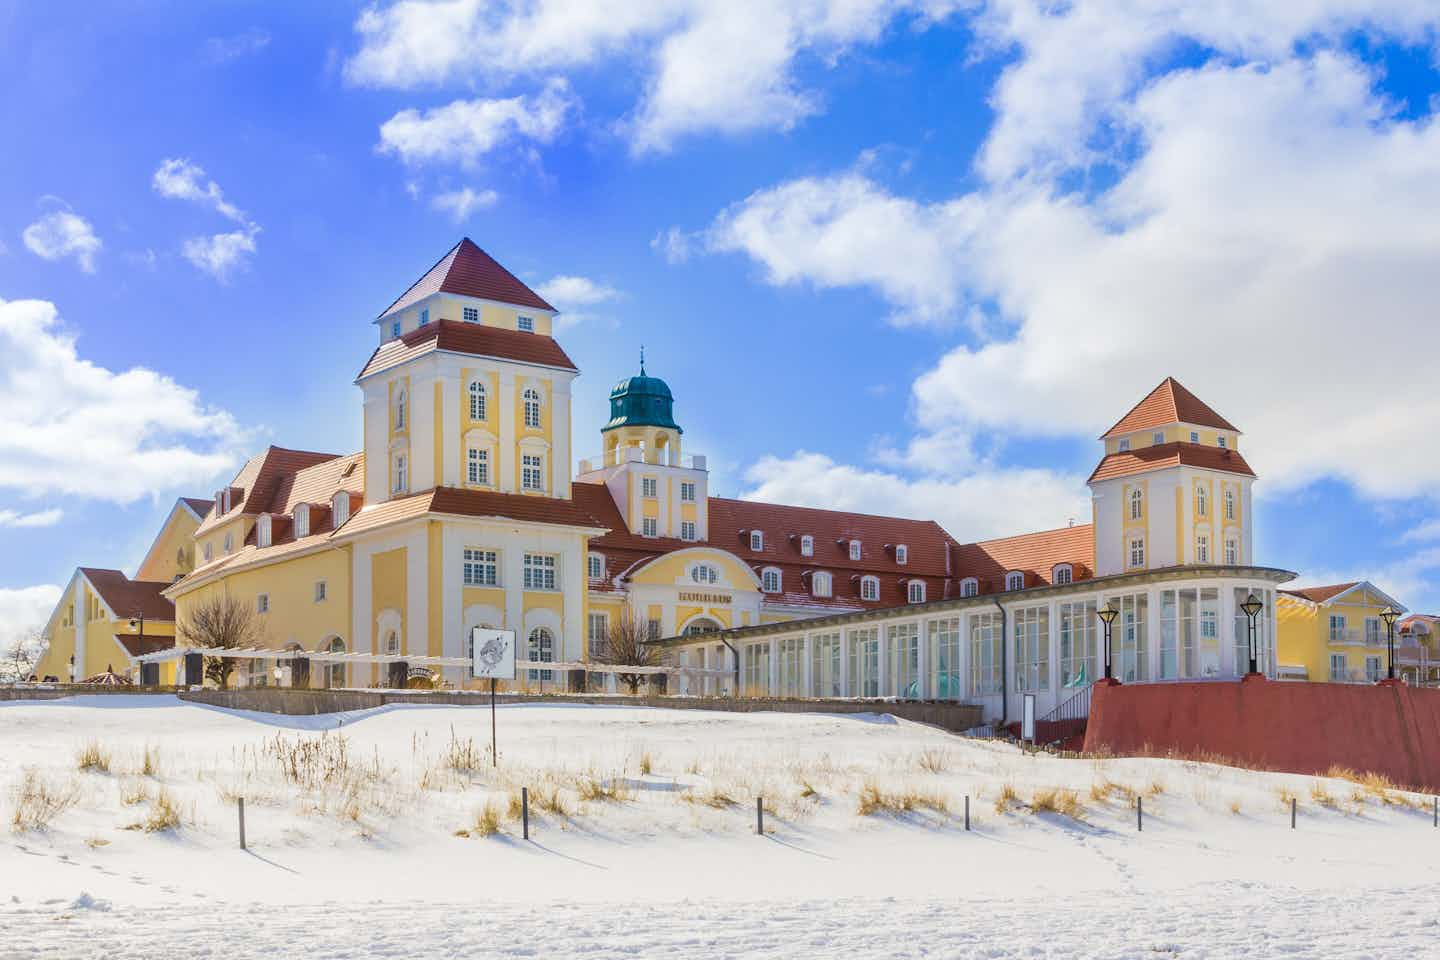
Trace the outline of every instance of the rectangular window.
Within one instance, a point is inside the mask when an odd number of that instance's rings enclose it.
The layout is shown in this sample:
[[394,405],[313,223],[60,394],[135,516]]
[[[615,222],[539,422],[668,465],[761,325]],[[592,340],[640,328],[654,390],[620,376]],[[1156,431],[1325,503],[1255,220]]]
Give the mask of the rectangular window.
[[1380,619],[1373,617],[1366,617],[1364,623],[1364,640],[1367,645],[1377,645],[1381,643]]
[[405,454],[396,454],[394,461],[393,493],[401,493],[406,491],[408,485],[407,460]]
[[1130,443],[1129,438],[1121,438],[1117,444],[1117,452],[1125,452],[1130,450]]
[[1349,678],[1347,658],[1344,654],[1332,654],[1329,658],[1330,667],[1329,678],[1330,682],[1347,682]]
[[1196,562],[1202,564],[1209,563],[1209,552],[1208,535],[1197,535],[1196,542]]
[[469,482],[473,485],[489,485],[490,481],[489,474],[488,450],[470,447],[467,458],[467,474]]
[[642,477],[642,497],[650,499],[655,499],[658,495],[658,482],[656,478],[652,477]]
[[468,323],[479,323],[479,310],[475,307],[463,307],[462,312],[463,320]]
[[1015,610],[1012,615],[1014,649],[1015,688],[1018,692],[1037,691],[1047,691],[1049,687],[1049,675],[1050,645],[1048,629],[1048,607],[1030,607]]
[[890,695],[904,699],[921,699],[919,664],[919,625],[911,623],[891,625],[887,629],[887,639]]
[[1165,440],[1165,435],[1163,431],[1157,431],[1152,434],[1152,443],[1156,445],[1164,444]]
[[1190,434],[1190,443],[1199,443],[1199,436],[1198,432],[1192,431]]
[[692,521],[682,521],[680,525],[680,535],[682,540],[693,541],[697,539],[696,523]]
[[772,568],[768,568],[762,572],[762,590],[767,593],[779,593],[781,588],[781,578],[780,571]]
[[1226,439],[1223,435],[1217,435],[1217,446],[1222,449],[1226,448],[1227,444]]
[[1060,604],[1058,612],[1059,619],[1058,684],[1061,689],[1083,687],[1092,682],[1104,669],[1097,672],[1096,661],[1098,619],[1095,600]]
[[609,649],[609,627],[608,614],[591,612],[587,617],[587,638],[591,659],[602,659],[608,655]]
[[661,621],[657,619],[649,619],[647,622],[647,635],[649,639],[660,639],[662,631]]
[[692,481],[682,481],[680,485],[680,498],[682,502],[694,502],[696,499],[696,484]]
[[798,697],[804,695],[803,685],[804,681],[804,658],[805,650],[803,637],[781,638],[777,643],[779,675],[779,695],[789,697]]
[[523,332],[534,332],[534,322],[533,318],[526,316],[517,316],[517,329]]
[[1145,564],[1145,559],[1144,542],[1143,538],[1137,537],[1130,539],[1129,554],[1129,565],[1132,569],[1139,568],[1143,568]]
[[810,695],[816,697],[839,697],[845,695],[841,685],[841,650],[840,633],[832,633],[811,636],[811,686]]
[[1148,659],[1148,595],[1142,593],[1108,598],[1121,613],[1112,625],[1112,666],[1115,677],[1125,683],[1144,682],[1150,679]]
[[800,539],[800,551],[803,556],[813,556],[814,548],[814,540],[812,535],[803,535]]
[[467,586],[487,586],[492,587],[498,585],[498,557],[496,551],[473,548],[466,548],[463,552],[463,584]]
[[418,324],[421,326],[427,325],[429,322],[430,313],[428,308],[424,308],[419,311],[419,319]]
[[269,612],[269,599],[268,594],[261,594],[257,595],[256,604],[256,612],[261,615]]
[[658,537],[658,523],[657,518],[651,517],[646,517],[642,519],[642,535],[646,537]]
[[877,578],[870,576],[866,576],[861,578],[861,599],[868,601],[879,601],[879,582]]
[[546,554],[526,554],[523,559],[524,589],[553,591],[557,588],[556,573],[556,559],[554,555]]
[[928,657],[930,672],[930,697],[941,700],[959,700],[962,696],[960,666],[960,619],[956,617],[933,620],[928,624]]
[[908,602],[914,604],[923,603],[925,600],[925,582],[917,580],[911,580],[907,585],[907,598]]
[[849,659],[850,683],[849,695],[855,697],[876,697],[880,696],[879,677],[879,637],[877,628],[871,627],[851,631],[850,637],[850,655]]
[[978,596],[978,580],[974,578],[967,578],[961,582],[961,597],[965,598]]
[[[1202,658],[1205,662],[1204,669],[1211,669],[1212,648],[1219,642],[1215,635],[1215,606],[1218,594],[1213,588],[1202,591],[1191,589],[1161,591],[1160,680],[1193,679],[1202,676]],[[1218,652],[1214,652],[1214,670],[1218,674]]]
[[751,696],[766,696],[770,694],[770,651],[768,642],[747,645],[743,650],[743,658],[742,681],[744,694]]
[[1373,683],[1377,682],[1385,677],[1385,672],[1382,665],[1382,658],[1378,656],[1367,656],[1365,660],[1366,678],[1367,682]]
[[1232,538],[1228,538],[1225,543],[1225,563],[1228,565],[1238,565],[1239,561],[1238,542]]
[[981,613],[970,617],[970,689],[973,696],[996,695],[1001,691],[1001,677],[1000,673],[1002,630],[999,613]]
[[318,603],[323,602],[327,599],[327,581],[321,580],[314,583],[314,601]]
[[861,560],[862,554],[862,545],[860,540],[851,540],[849,543],[849,558],[852,562]]
[[905,565],[908,561],[908,547],[904,544],[898,544],[895,549],[895,553],[896,563],[900,565]]
[[603,577],[604,569],[604,565],[602,556],[598,554],[589,554],[587,557],[587,575],[590,580],[598,580]]
[[753,551],[759,551],[763,550],[764,542],[763,531],[753,530],[749,533],[750,549]]
[[1329,641],[1333,643],[1345,642],[1346,619],[1344,615],[1331,614],[1329,617]]
[[544,490],[543,471],[543,458],[538,455],[524,454],[522,458],[522,490],[540,491]]
[[401,321],[395,320],[391,326],[391,336],[397,338],[401,335]]

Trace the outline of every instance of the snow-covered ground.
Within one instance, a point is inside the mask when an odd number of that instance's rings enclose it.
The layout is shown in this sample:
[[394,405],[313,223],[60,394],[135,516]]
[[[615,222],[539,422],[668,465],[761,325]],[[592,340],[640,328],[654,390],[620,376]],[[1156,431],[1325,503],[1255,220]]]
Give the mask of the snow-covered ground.
[[[1440,831],[1432,826],[1431,799],[1337,779],[1270,774],[1164,759],[1067,760],[969,740],[887,717],[672,711],[622,706],[512,705],[499,708],[500,766],[490,767],[488,709],[408,706],[317,718],[287,718],[206,708],[159,696],[0,703],[0,957],[564,956],[771,957],[1416,957],[1440,955]],[[531,842],[522,842],[512,806],[522,784],[532,791]],[[246,797],[248,851],[237,845],[236,796]],[[767,804],[767,836],[754,835],[756,795]],[[1135,832],[1135,798],[1144,798],[1145,830]],[[1298,829],[1290,830],[1289,796],[1298,797]],[[964,797],[970,796],[972,831],[963,830]]]

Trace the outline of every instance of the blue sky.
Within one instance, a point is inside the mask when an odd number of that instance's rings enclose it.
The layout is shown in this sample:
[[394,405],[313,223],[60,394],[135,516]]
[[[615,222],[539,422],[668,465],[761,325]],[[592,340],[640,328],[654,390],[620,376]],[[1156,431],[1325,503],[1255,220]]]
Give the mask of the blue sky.
[[1440,350],[1430,317],[1440,289],[1440,171],[1434,5],[1377,1],[1286,3],[1283,10],[1215,11],[1198,4],[785,0],[747,11],[709,0],[659,0],[599,16],[556,3],[452,1],[362,5],[0,3],[0,184],[0,398],[21,415],[0,448],[0,611],[12,624],[36,617],[77,564],[133,568],[176,495],[205,495],[264,443],[345,452],[359,448],[358,369],[376,340],[370,319],[462,235],[468,235],[567,311],[561,340],[584,372],[575,395],[575,451],[596,450],[609,384],[634,370],[639,345],[674,390],[690,450],[710,454],[715,492],[938,518],[961,540],[1056,526],[1089,513],[1083,480],[1099,454],[1095,437],[1166,375],[1175,375],[1247,432],[1241,447],[1260,473],[1257,558],[1317,580],[1370,576],[1414,609],[1438,609],[1440,453],[1426,447],[1440,420],[1428,359]]

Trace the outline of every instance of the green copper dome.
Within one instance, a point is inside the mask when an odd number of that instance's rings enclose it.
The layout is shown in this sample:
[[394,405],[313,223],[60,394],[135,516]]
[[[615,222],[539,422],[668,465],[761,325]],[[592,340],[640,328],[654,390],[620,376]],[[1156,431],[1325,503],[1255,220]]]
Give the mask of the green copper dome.
[[673,395],[664,380],[646,375],[642,350],[639,375],[627,378],[617,383],[610,393],[611,417],[601,432],[627,426],[655,427],[674,430],[678,433],[684,433],[673,419]]

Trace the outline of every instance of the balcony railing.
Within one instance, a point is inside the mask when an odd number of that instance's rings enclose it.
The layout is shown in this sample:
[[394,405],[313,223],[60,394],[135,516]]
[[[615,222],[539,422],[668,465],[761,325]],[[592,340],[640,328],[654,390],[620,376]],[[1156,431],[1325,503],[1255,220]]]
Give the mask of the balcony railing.
[[1383,630],[1377,633],[1368,633],[1364,628],[1349,628],[1342,630],[1330,630],[1328,636],[1329,643],[1334,644],[1362,645],[1371,646],[1384,646],[1386,642],[1386,636]]
[[[647,449],[639,447],[629,447],[616,450],[615,463],[635,462],[678,467],[697,470],[708,470],[707,456],[699,454],[674,455],[673,451],[661,449]],[[597,454],[578,460],[578,473],[581,475],[606,468],[605,458],[603,454]]]

